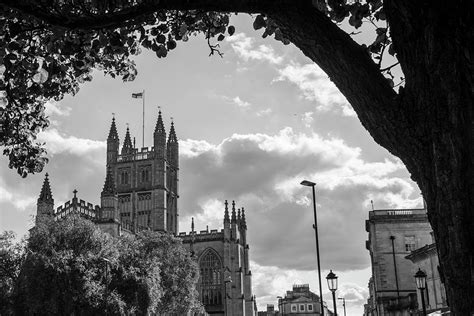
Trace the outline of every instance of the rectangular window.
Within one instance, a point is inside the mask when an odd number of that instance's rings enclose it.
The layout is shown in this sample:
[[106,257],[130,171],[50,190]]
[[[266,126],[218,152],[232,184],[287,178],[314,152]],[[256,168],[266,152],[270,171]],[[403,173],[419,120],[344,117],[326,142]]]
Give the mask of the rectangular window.
[[312,304],[308,304],[307,306],[307,310],[309,311],[313,311],[313,305]]
[[292,313],[296,313],[297,311],[297,305],[295,304],[291,304],[291,311]]
[[305,304],[300,304],[299,306],[299,310],[300,312],[304,312],[305,310]]
[[404,237],[405,241],[405,251],[407,252],[411,252],[415,250],[416,248],[415,240],[415,236],[406,236]]

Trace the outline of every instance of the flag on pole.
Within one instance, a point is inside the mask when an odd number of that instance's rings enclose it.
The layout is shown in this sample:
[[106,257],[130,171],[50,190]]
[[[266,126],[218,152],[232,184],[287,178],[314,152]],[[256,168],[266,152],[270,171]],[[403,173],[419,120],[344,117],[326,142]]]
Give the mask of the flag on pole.
[[138,92],[140,93],[132,93],[132,98],[143,98],[143,92]]

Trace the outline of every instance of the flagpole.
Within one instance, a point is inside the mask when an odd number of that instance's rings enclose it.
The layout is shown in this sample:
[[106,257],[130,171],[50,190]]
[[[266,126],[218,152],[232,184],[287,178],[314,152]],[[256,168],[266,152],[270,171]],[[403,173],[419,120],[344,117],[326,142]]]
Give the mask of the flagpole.
[[144,122],[145,112],[145,90],[143,90],[142,105],[142,148],[145,147],[144,144],[144,130],[145,126]]

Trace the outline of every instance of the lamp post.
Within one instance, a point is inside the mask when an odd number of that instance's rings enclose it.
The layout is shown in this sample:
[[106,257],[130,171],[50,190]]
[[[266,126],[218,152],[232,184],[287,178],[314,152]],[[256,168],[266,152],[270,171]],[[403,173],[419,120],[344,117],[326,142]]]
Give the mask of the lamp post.
[[107,304],[109,292],[108,289],[108,267],[110,263],[110,260],[106,258],[102,257],[101,259],[105,264],[105,280],[106,286],[105,291],[106,297],[105,314],[108,315],[108,308]]
[[321,316],[324,316],[324,312],[323,299],[322,292],[321,273],[320,264],[319,243],[318,237],[317,220],[316,208],[315,191],[315,187],[316,183],[307,180],[303,180],[300,184],[304,186],[312,187],[313,203],[314,219],[314,223],[313,227],[315,231],[316,249],[317,254],[318,274],[318,275],[320,298]]
[[345,316],[346,316],[346,309],[345,298],[338,298],[338,300],[342,300],[343,301],[344,315]]
[[334,315],[337,316],[336,302],[335,293],[337,289],[337,281],[338,277],[330,270],[330,272],[326,277],[329,289],[332,293],[333,301]]
[[424,291],[426,287],[426,277],[427,277],[426,273],[419,268],[419,269],[414,276],[415,278],[417,288],[420,290],[421,296],[422,305],[423,315],[425,316],[427,315],[426,310],[425,302],[424,297]]
[[227,290],[227,283],[232,283],[232,280],[230,275],[229,275],[225,278],[224,283],[224,304],[225,314],[226,316],[228,315],[227,310],[227,297],[228,299]]

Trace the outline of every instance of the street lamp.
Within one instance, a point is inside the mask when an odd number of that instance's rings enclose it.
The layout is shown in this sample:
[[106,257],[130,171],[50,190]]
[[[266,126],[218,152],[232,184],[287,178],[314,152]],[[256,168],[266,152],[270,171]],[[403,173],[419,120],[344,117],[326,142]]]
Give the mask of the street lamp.
[[104,262],[105,266],[105,276],[106,290],[105,288],[106,295],[106,299],[105,314],[108,315],[108,298],[109,294],[108,287],[108,267],[110,263],[110,260],[106,258],[102,257],[100,259]]
[[338,298],[338,300],[342,300],[343,301],[344,315],[345,316],[346,316],[346,309],[345,298]]
[[315,187],[316,183],[307,180],[303,180],[300,184],[304,186],[307,186],[312,188],[313,201],[314,219],[314,223],[313,227],[315,231],[316,248],[317,254],[318,274],[319,286],[320,298],[321,316],[324,316],[324,312],[323,299],[322,292],[321,273],[320,264],[319,243],[318,237],[317,220],[316,208],[315,191]]
[[422,307],[423,311],[423,315],[426,316],[426,309],[424,297],[424,291],[426,287],[426,277],[427,277],[426,273],[419,268],[419,269],[414,276],[415,278],[417,288],[420,290],[421,295]]
[[330,270],[330,272],[326,277],[329,289],[332,293],[333,300],[333,304],[334,312],[335,316],[337,316],[336,303],[335,293],[337,289],[337,281],[338,277]]
[[224,280],[224,303],[225,315],[227,316],[227,297],[228,299],[227,290],[227,283],[232,283],[232,280],[230,275],[228,275]]

